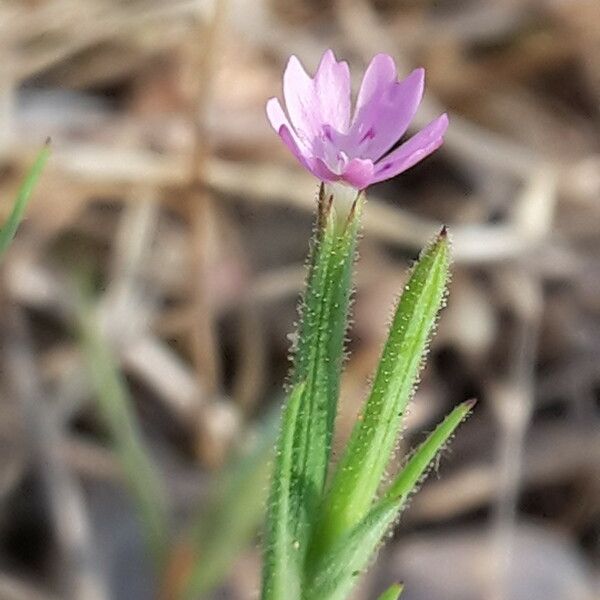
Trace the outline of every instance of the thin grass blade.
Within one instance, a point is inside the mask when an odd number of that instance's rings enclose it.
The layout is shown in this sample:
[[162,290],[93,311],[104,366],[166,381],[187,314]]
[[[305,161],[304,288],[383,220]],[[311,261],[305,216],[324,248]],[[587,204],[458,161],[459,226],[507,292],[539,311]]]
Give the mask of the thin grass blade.
[[143,441],[136,418],[132,409],[132,402],[126,385],[117,367],[109,347],[100,334],[92,308],[86,299],[79,297],[77,309],[82,348],[98,404],[98,408],[110,434],[118,460],[122,467],[136,507],[149,550],[159,569],[164,566],[168,542],[168,527],[165,491]]
[[270,469],[272,464],[280,416],[278,410],[276,415],[271,415],[259,430],[250,448],[228,466],[215,484],[210,499],[208,507],[200,512],[195,521],[189,541],[191,560],[191,566],[184,592],[177,596],[190,600],[204,596],[218,584],[232,567],[235,558],[247,546],[263,520]]
[[32,193],[42,172],[50,153],[49,143],[47,142],[38,155],[35,161],[26,176],[19,190],[11,212],[6,222],[0,230],[0,258],[4,253],[12,241],[20,224]]

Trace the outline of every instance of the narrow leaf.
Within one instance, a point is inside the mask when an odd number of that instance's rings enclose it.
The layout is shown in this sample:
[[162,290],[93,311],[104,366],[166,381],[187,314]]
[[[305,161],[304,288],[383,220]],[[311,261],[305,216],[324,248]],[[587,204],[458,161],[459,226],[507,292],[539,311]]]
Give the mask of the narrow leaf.
[[382,539],[396,516],[398,509],[398,502],[393,499],[387,499],[382,501],[357,525],[338,539],[327,554],[315,565],[316,569],[308,575],[307,589],[303,600],[345,600],[364,569],[381,543]]
[[344,600],[356,581],[358,575],[365,569],[390,526],[398,516],[415,485],[422,479],[427,469],[438,453],[473,407],[474,401],[469,401],[462,404],[452,411],[418,449],[392,484],[383,499],[376,503],[362,520],[350,533],[340,536],[328,552],[322,556],[312,572],[309,600]]
[[400,584],[394,584],[380,596],[378,600],[398,600],[403,590],[404,585]]
[[292,491],[292,475],[294,456],[294,434],[305,389],[305,385],[301,383],[294,387],[284,409],[280,434],[277,446],[269,500],[263,569],[262,600],[280,600],[284,598],[299,598],[300,590],[300,565],[297,542],[294,538],[293,518],[290,508],[290,498]]
[[459,405],[444,419],[415,452],[392,483],[386,493],[386,497],[401,500],[405,500],[422,478],[428,467],[459,425],[468,415],[476,403],[473,399]]
[[356,424],[345,452],[337,468],[324,505],[324,512],[314,548],[317,557],[331,545],[335,539],[358,523],[367,512],[372,503],[394,449],[406,406],[412,394],[435,322],[445,296],[449,272],[449,242],[444,228],[437,238],[422,254],[415,266],[398,304],[387,341],[385,345],[370,395]]
[[27,174],[19,190],[11,212],[6,222],[0,230],[0,257],[4,254],[14,237],[22,219],[30,197],[41,174],[50,153],[49,143],[46,144],[39,153],[34,163]]
[[209,506],[198,514],[192,527],[192,532],[188,543],[191,548],[191,565],[184,593],[180,596],[191,600],[204,596],[223,579],[232,566],[235,558],[248,544],[264,517],[264,507],[266,499],[269,474],[272,463],[280,415],[278,410],[276,415],[272,415],[256,434],[256,438],[249,449],[231,463],[215,483],[210,497]]
[[98,407],[110,434],[118,460],[122,467],[136,506],[150,552],[159,568],[163,567],[168,539],[168,530],[165,493],[142,439],[138,424],[132,409],[132,402],[125,383],[114,361],[111,351],[98,330],[92,308],[85,299],[80,298],[78,309],[79,323],[83,350],[98,403]]
[[323,492],[331,450],[331,444],[337,405],[351,290],[351,276],[364,196],[359,194],[349,215],[342,217],[337,215],[332,196],[326,197],[322,186],[319,201],[319,213],[308,278],[302,309],[302,318],[298,334],[298,345],[292,373],[292,384],[305,383],[294,434],[294,466],[290,509],[295,538],[301,555],[305,553],[309,535],[309,521],[313,520]]

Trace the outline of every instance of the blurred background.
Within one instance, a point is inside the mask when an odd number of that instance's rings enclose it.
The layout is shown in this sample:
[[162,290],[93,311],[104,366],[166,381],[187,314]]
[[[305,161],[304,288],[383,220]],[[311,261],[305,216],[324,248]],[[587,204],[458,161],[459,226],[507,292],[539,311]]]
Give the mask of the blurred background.
[[293,159],[264,119],[265,100],[281,93],[281,75],[289,54],[297,54],[310,71],[328,46],[350,62],[356,85],[369,59],[379,51],[393,54],[403,75],[419,65],[427,68],[427,88],[416,126],[448,109],[452,121],[444,148],[406,174],[370,189],[357,273],[357,289],[338,427],[339,442],[346,439],[376,363],[393,303],[420,248],[444,222],[451,227],[455,257],[451,290],[399,447],[400,457],[457,403],[475,396],[480,402],[406,512],[354,597],[370,600],[394,581],[406,582],[405,600],[591,600],[600,598],[600,2],[596,0],[2,0],[0,7],[0,223],[8,214],[17,186],[47,135],[52,138],[52,154],[19,233],[0,267],[0,600],[257,599],[260,579],[260,526],[272,447],[315,205],[316,183]]

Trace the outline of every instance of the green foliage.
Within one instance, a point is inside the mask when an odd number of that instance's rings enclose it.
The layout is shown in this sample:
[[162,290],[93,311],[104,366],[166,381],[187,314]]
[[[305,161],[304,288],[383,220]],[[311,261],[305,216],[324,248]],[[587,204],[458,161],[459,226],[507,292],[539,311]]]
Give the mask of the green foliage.
[[398,600],[402,592],[403,588],[403,584],[394,584],[380,596],[378,600]]
[[404,502],[417,485],[441,448],[443,448],[458,426],[464,420],[475,405],[475,400],[469,400],[456,407],[442,422],[411,457],[387,490],[385,497]]
[[446,291],[449,266],[449,246],[445,230],[423,253],[413,270],[398,304],[369,397],[336,470],[324,506],[324,516],[318,539],[319,551],[326,551],[328,545],[343,532],[354,526],[367,512],[377,491],[394,448],[405,410],[413,391],[426,347]]
[[111,352],[98,329],[94,312],[87,298],[79,297],[77,306],[83,350],[100,412],[110,435],[113,446],[131,491],[150,552],[160,571],[164,566],[168,542],[168,525],[166,507],[166,499],[162,481],[158,478],[140,433],[137,421],[132,409],[132,402],[126,385],[115,363]]
[[311,519],[317,509],[324,487],[330,455],[337,405],[351,290],[351,278],[363,200],[362,194],[357,197],[348,215],[338,215],[331,196],[327,196],[321,186],[319,197],[319,215],[309,268],[307,287],[301,310],[302,316],[292,376],[292,386],[303,385],[296,419],[288,424],[293,430],[292,469],[290,475],[290,520],[291,534],[300,556],[306,554]]
[[300,408],[305,392],[305,385],[302,383],[295,386],[291,392],[283,414],[281,432],[277,446],[273,480],[269,502],[269,513],[267,519],[267,535],[268,543],[265,553],[262,599],[267,600],[282,598],[288,593],[293,597],[299,597],[300,589],[300,564],[298,543],[294,536],[291,508],[291,497],[294,492],[292,479],[294,455],[294,440],[295,426],[298,421]]
[[306,591],[302,599],[309,600],[344,600],[372,556],[396,516],[398,509],[397,502],[390,499],[379,503],[354,527],[343,533],[307,574]]
[[[326,195],[322,186],[319,198],[319,208],[292,377],[292,388],[284,410],[272,480],[265,540],[262,600],[345,600],[362,571],[366,569],[390,528],[440,450],[472,408],[473,402],[463,403],[451,413],[412,455],[398,475],[385,487],[385,471],[394,452],[406,407],[412,395],[436,320],[445,298],[449,276],[450,250],[445,228],[423,252],[413,269],[398,304],[371,391],[360,414],[349,442],[328,484],[327,480],[348,318],[352,270],[364,197],[359,193],[345,217],[337,216],[335,199]],[[382,600],[398,599],[402,587],[395,584],[382,596]],[[383,485],[382,497],[378,500],[378,492]]]
[[170,578],[170,566],[181,557],[172,552],[176,548],[170,536],[166,491],[141,434],[126,383],[118,369],[109,346],[99,330],[90,295],[82,285],[77,296],[76,310],[82,347],[100,414],[107,428],[116,457],[123,471],[138,514],[149,552],[154,559],[159,576],[164,576],[164,597],[190,600],[205,597],[224,579],[239,554],[250,543],[263,519],[269,476],[280,416],[273,414],[235,454],[211,486],[207,502],[203,504],[185,529],[186,533],[181,545],[185,552],[185,570]]
[[460,405],[452,411],[418,449],[398,475],[380,501],[376,501],[365,517],[355,526],[345,531],[328,551],[320,553],[320,559],[309,572],[311,585],[304,600],[344,600],[353,585],[355,577],[365,569],[380,544],[383,537],[404,506],[408,497],[418,483],[437,454],[472,408],[474,402],[470,401]]
[[[168,580],[164,597],[190,600],[204,597],[224,579],[240,552],[249,544],[263,518],[269,474],[279,422],[278,415],[272,415],[253,437],[232,459],[211,487],[207,503],[201,507],[186,529],[188,533],[183,541],[189,552],[189,569],[183,575],[182,579]],[[76,307],[83,351],[100,412],[108,431],[118,461],[122,468],[137,511],[150,554],[154,559],[159,575],[165,575],[167,564],[176,557],[169,556],[173,546],[169,533],[166,491],[143,441],[126,383],[117,367],[107,342],[99,332],[92,304],[85,293],[80,293]],[[240,510],[240,498],[244,506]]]
[[192,600],[202,597],[214,588],[225,576],[231,568],[234,559],[248,544],[256,532],[257,526],[263,519],[268,481],[279,422],[279,414],[268,417],[266,424],[257,431],[252,442],[229,463],[213,485],[208,504],[197,514],[192,525],[190,539],[192,550],[192,566],[182,598]]
[[27,174],[19,190],[11,212],[6,222],[0,230],[0,259],[10,245],[22,220],[31,195],[42,172],[50,153],[49,143],[47,143],[39,153],[34,163]]

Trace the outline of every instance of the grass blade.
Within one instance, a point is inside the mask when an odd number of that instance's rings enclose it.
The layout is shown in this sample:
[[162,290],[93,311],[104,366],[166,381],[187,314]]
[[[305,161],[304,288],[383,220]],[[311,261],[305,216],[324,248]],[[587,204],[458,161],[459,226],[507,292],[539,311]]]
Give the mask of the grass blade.
[[337,538],[360,521],[370,508],[394,448],[406,406],[412,394],[434,325],[445,296],[449,273],[449,244],[445,228],[422,254],[413,269],[409,280],[399,301],[370,395],[364,407],[361,419],[357,422],[345,452],[337,468],[325,502],[321,524],[311,554],[317,558],[331,546]]
[[168,541],[168,528],[165,493],[162,484],[150,459],[149,454],[143,443],[141,433],[132,409],[132,402],[125,383],[115,363],[109,348],[99,332],[92,309],[85,299],[80,298],[78,307],[79,325],[83,350],[98,403],[98,408],[110,434],[118,460],[122,467],[136,507],[150,553],[161,571],[164,564]]
[[278,410],[276,415],[271,416],[257,434],[251,448],[231,464],[215,484],[208,509],[201,512],[197,518],[188,543],[191,556],[191,569],[184,583],[185,591],[176,596],[190,600],[202,597],[221,581],[232,567],[235,557],[247,546],[263,519],[270,468],[272,464],[280,414]]
[[35,161],[26,176],[19,190],[11,212],[5,224],[0,230],[0,258],[4,253],[12,241],[20,224],[32,193],[45,165],[50,153],[49,142],[47,142],[38,155]]

